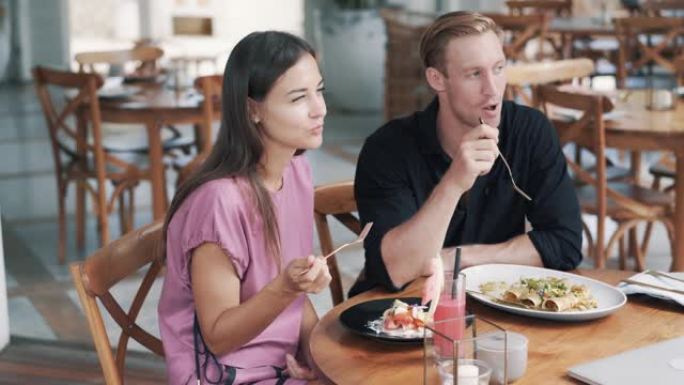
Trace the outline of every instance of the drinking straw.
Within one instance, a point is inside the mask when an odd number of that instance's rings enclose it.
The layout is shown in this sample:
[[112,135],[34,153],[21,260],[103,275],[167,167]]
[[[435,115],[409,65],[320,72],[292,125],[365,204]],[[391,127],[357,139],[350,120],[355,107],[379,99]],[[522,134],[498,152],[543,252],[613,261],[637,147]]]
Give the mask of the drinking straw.
[[454,264],[452,285],[451,292],[451,299],[455,299],[457,295],[457,281],[460,270],[461,249],[460,247],[456,247]]

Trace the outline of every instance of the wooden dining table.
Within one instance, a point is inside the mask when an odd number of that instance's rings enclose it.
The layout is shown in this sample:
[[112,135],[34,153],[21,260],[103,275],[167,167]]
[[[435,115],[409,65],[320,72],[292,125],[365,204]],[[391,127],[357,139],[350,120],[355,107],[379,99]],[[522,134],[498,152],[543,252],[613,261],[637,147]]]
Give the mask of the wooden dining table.
[[673,109],[665,110],[652,110],[646,108],[646,100],[647,90],[623,90],[618,93],[619,97],[615,97],[615,108],[606,121],[606,143],[607,147],[639,152],[644,151],[659,151],[672,152],[676,159],[675,180],[674,225],[675,229],[673,243],[674,254],[672,264],[672,271],[684,271],[684,97],[675,97],[675,105]]
[[201,106],[202,98],[198,93],[191,89],[187,90],[179,90],[167,88],[163,83],[145,83],[131,84],[139,90],[134,94],[125,98],[102,98],[100,102],[102,122],[106,122],[126,124],[141,124],[145,127],[148,139],[149,153],[149,169],[151,186],[153,219],[159,219],[164,217],[168,206],[168,199],[166,191],[164,155],[161,131],[164,125],[191,124],[198,126],[194,133],[199,136],[196,140],[201,146],[201,151],[206,151],[210,147],[209,130],[203,122],[203,115]]
[[[467,309],[479,317],[493,322],[507,330],[524,334],[528,339],[528,365],[525,375],[516,381],[517,385],[534,384],[577,384],[581,383],[567,376],[567,369],[575,365],[684,335],[684,308],[676,304],[644,296],[630,296],[626,304],[616,312],[603,318],[580,322],[559,322],[511,314],[485,305],[468,298]],[[357,304],[374,299],[419,296],[424,282],[422,278],[415,281],[400,293],[391,294],[377,289],[352,297],[335,307],[323,317],[313,329],[310,341],[310,347],[313,359],[321,375],[327,377],[328,382],[342,385],[362,384],[373,385],[423,384],[423,345],[404,345],[383,343],[351,332],[340,323],[339,316],[345,310]],[[578,270],[573,273],[599,280],[613,285],[633,274],[632,272],[611,270]]]

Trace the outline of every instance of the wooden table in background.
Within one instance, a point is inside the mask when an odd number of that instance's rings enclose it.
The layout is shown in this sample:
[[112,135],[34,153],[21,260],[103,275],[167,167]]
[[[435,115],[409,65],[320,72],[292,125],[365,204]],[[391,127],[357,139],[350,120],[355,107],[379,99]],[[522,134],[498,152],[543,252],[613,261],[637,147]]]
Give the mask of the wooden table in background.
[[[200,106],[201,99],[196,93],[178,92],[167,88],[162,84],[140,84],[141,92],[131,97],[123,100],[100,100],[102,122],[107,122],[127,124],[145,124],[148,138],[153,214],[153,219],[163,218],[168,207],[168,198],[166,193],[165,172],[163,161],[163,151],[161,135],[162,126],[177,124],[194,124],[202,127],[202,110]],[[200,136],[199,141],[205,146],[210,146],[210,141],[204,138],[208,134],[200,132],[205,128],[196,131]]]
[[[469,310],[479,316],[492,321],[507,330],[522,333],[528,337],[528,366],[525,376],[515,382],[516,385],[535,384],[575,384],[579,383],[566,375],[567,369],[577,364],[616,354],[628,350],[684,335],[684,310],[679,306],[648,297],[629,297],[626,305],[615,313],[607,317],[595,320],[575,323],[557,322],[509,314],[483,305],[469,298],[468,303]],[[347,330],[339,321],[340,313],[353,305],[370,300],[391,297],[419,297],[423,280],[419,279],[398,295],[375,290],[354,297],[335,307],[321,319],[312,332],[310,347],[314,361],[321,371],[333,383],[341,385],[423,384],[423,346],[401,346],[383,343],[359,336]],[[605,270],[579,270],[577,274],[597,279],[610,284],[616,284],[633,272]]]

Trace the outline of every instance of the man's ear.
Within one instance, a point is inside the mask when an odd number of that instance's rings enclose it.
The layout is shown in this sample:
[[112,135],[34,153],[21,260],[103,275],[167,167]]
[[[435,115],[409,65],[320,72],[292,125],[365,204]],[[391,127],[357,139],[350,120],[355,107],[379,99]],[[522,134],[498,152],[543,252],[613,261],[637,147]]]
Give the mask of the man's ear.
[[251,98],[247,97],[248,107],[248,114],[249,120],[253,122],[255,124],[257,124],[261,122],[261,120],[259,112],[259,106],[258,102],[257,102]]
[[426,80],[432,89],[437,93],[442,92],[446,89],[446,76],[440,72],[437,68],[433,67],[428,67],[425,71]]

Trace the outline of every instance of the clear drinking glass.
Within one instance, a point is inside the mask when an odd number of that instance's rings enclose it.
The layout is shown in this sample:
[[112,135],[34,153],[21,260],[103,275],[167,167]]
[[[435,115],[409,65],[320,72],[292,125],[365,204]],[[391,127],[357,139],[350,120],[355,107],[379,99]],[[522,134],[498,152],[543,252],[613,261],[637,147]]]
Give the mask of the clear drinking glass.
[[[450,318],[432,322],[426,325],[424,335],[424,385],[486,385],[490,384],[493,366],[503,368],[501,380],[507,383],[507,356],[503,354],[493,356],[494,362],[487,362],[478,356],[478,344],[493,344],[501,340],[506,348],[507,339],[505,330],[493,323],[473,315],[462,317]],[[461,334],[456,336],[448,331],[461,330]]]
[[[435,327],[442,333],[455,340],[462,338],[465,329],[466,285],[465,275],[461,273],[454,276],[453,271],[444,271],[444,283],[434,315],[434,321],[451,320],[453,322],[436,322]],[[452,345],[447,341],[437,339],[438,348],[451,353]]]

